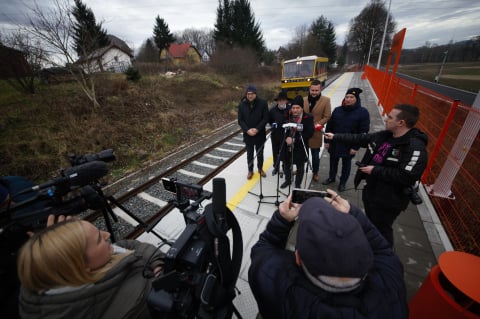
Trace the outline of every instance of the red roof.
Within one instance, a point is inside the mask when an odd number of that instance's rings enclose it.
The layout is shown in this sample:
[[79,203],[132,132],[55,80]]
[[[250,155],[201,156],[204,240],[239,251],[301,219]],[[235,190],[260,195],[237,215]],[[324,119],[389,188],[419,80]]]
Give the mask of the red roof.
[[191,46],[191,44],[189,43],[184,43],[182,44],[171,44],[169,47],[169,55],[174,58],[182,58],[186,56],[188,51]]

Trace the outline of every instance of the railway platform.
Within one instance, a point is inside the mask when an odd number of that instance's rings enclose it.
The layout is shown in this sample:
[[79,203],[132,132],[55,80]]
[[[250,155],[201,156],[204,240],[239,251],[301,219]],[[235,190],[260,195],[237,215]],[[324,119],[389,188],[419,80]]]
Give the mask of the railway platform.
[[[276,203],[284,200],[286,196],[281,192],[277,192],[277,175],[272,176],[273,162],[270,139],[265,145],[265,160],[264,169],[267,173],[267,177],[261,180],[257,171],[251,180],[246,180],[247,170],[246,153],[218,175],[226,180],[227,205],[236,217],[241,227],[243,240],[243,257],[241,270],[237,285],[240,294],[235,298],[234,303],[242,317],[247,319],[256,318],[258,311],[257,306],[248,284],[248,271],[250,264],[250,251],[276,209]],[[395,250],[404,265],[405,278],[408,298],[411,299],[420,286],[432,267],[437,264],[437,259],[442,252],[452,249],[425,191],[420,186],[420,194],[424,203],[417,206],[411,204],[406,211],[401,214],[394,224],[395,242]],[[376,97],[367,80],[361,80],[361,73],[345,73],[327,86],[321,94],[331,98],[332,109],[340,104],[348,87],[359,87],[364,91],[360,96],[362,100],[362,105],[370,111],[371,123],[370,131],[377,131],[385,128]],[[185,226],[183,219],[179,212],[174,212],[169,214],[159,223],[155,226],[154,230],[165,238],[174,239],[180,235]],[[328,153],[321,150],[320,182],[311,182],[312,177],[310,169],[306,177],[305,188],[320,190],[327,189],[321,183],[328,175]],[[355,191],[353,185],[353,175],[347,183],[347,189],[341,195],[353,204],[362,208],[361,191]],[[157,245],[161,243],[159,239],[150,233],[145,233],[137,239]],[[241,135],[237,136],[232,143],[243,144]],[[212,186],[210,181],[203,189],[211,191]],[[336,190],[337,184],[332,184],[328,186]],[[359,152],[358,158],[353,160],[360,160],[363,153]],[[356,170],[352,169],[352,176]]]

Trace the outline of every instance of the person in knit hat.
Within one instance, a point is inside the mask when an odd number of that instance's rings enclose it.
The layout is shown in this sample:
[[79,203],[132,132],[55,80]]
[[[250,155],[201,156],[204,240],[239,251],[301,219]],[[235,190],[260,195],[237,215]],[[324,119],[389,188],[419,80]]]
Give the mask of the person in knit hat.
[[283,148],[281,157],[284,162],[285,181],[280,186],[280,188],[285,188],[291,184],[292,167],[294,163],[296,166],[295,187],[300,188],[304,173],[304,167],[307,160],[308,153],[306,153],[308,140],[310,139],[314,131],[313,118],[310,114],[304,112],[304,102],[302,96],[297,95],[293,100],[286,124],[293,124],[285,132],[285,144]]
[[265,127],[268,121],[268,106],[266,101],[257,97],[257,88],[252,85],[248,85],[245,92],[245,96],[241,100],[238,107],[238,123],[243,132],[243,139],[246,146],[248,171],[247,175],[247,179],[251,179],[253,176],[254,160],[254,152],[256,152],[258,173],[263,177],[267,177],[263,169],[264,156],[263,155],[264,145],[266,141],[266,132]]
[[[302,204],[293,204],[290,195],[274,213],[265,230],[251,250],[251,264],[248,274],[249,283],[259,308],[262,318],[365,318],[376,319],[385,318],[404,319],[408,318],[408,309],[402,264],[385,239],[360,209],[352,205],[332,190],[328,189],[328,196],[324,198],[316,197],[308,199]],[[289,234],[296,221],[298,226],[294,253],[285,249]]]
[[[335,108],[330,118],[327,123],[326,132],[335,133],[368,133],[370,125],[370,118],[368,110],[361,106],[360,94],[362,93],[362,89],[358,88],[349,88],[346,93],[343,102],[341,106]],[[342,160],[342,166],[338,189],[341,192],[345,191],[347,181],[350,175],[352,158],[356,155],[360,146],[349,143],[333,141],[325,141],[325,148],[330,153],[329,174],[328,178],[324,180],[322,184],[327,185],[335,182],[338,169],[339,161]]]

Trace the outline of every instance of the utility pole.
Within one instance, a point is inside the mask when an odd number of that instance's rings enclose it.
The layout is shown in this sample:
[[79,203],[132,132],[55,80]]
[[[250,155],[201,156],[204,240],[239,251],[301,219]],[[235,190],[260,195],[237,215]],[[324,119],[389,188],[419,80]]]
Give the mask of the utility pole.
[[438,74],[435,78],[435,82],[438,83],[439,83],[441,74],[443,70],[444,66],[446,62],[448,51],[447,49],[444,53],[444,57]]
[[375,32],[375,28],[370,28],[372,29],[372,33],[370,46],[367,60],[367,65],[369,65],[370,58],[372,49],[373,41]]
[[380,65],[383,51],[385,41],[387,30],[389,19],[391,3],[391,0],[389,2],[388,12],[387,10],[387,16],[385,24],[383,36],[381,46],[378,60],[377,65],[377,69],[380,69]]

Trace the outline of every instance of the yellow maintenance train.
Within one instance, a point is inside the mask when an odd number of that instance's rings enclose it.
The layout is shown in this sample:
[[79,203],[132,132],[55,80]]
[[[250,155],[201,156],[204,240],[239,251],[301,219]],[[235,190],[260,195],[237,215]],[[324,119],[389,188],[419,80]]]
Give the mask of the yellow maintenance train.
[[281,85],[282,91],[287,92],[288,99],[292,99],[297,95],[306,96],[311,82],[316,79],[320,81],[324,86],[327,79],[328,59],[329,58],[313,56],[298,57],[294,59],[287,60],[282,62],[282,74]]

